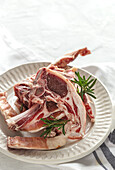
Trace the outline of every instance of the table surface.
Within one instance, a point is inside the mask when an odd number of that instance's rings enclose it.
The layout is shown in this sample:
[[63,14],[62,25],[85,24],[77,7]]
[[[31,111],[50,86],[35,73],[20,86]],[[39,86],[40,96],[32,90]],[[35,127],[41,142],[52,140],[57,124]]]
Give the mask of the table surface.
[[[24,45],[33,51],[36,55],[30,56],[24,60],[20,60],[20,58],[16,60],[12,57],[1,57],[0,60],[1,67],[0,72],[1,73],[14,66],[19,65],[25,62],[38,61],[51,61],[64,54],[78,49],[83,47],[87,47],[91,50],[92,54],[87,57],[79,57],[75,62],[74,60],[73,65],[81,66],[96,63],[111,62],[115,62],[115,0],[108,1],[105,0],[104,2],[99,0],[93,1],[89,0],[85,1],[77,0],[64,0],[60,1],[56,0],[45,0],[41,1],[35,0],[9,0],[0,0],[0,24],[7,28],[16,41]],[[28,165],[25,163],[20,164],[20,162],[12,159],[5,156],[0,153],[0,170],[4,170],[8,168],[13,169],[16,167],[19,167],[19,169],[31,169],[34,165]],[[5,56],[5,48],[0,48],[0,52]],[[44,167],[40,166],[41,170]],[[35,164],[34,167],[38,167]],[[11,60],[14,59],[14,62]],[[4,68],[2,69],[3,64]],[[5,67],[4,64],[7,66]]]

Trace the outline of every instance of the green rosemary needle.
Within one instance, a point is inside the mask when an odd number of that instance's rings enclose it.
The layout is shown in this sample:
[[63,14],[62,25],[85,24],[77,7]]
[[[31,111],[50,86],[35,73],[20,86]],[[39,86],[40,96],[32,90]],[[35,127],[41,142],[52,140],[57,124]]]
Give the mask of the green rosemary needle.
[[50,116],[51,119],[50,120],[47,118],[43,119],[42,117],[41,119],[45,124],[42,126],[46,127],[44,131],[41,135],[40,137],[44,136],[45,139],[48,135],[50,136],[52,130],[56,127],[57,127],[59,131],[61,128],[63,133],[65,136],[65,129],[64,128],[67,122],[71,120],[58,119],[60,120],[53,118],[55,117]]
[[[73,82],[79,85],[79,87],[77,85],[77,91],[80,96],[81,96],[81,97],[83,101],[83,95],[86,93],[92,97],[96,99],[95,94],[94,96],[94,91],[93,87],[95,84],[97,80],[98,79],[91,79],[92,76],[90,75],[86,80],[86,77],[85,76],[81,77],[79,72],[75,72],[75,73],[77,77],[77,80],[75,77],[74,80],[70,80]],[[80,89],[78,88],[80,87]]]

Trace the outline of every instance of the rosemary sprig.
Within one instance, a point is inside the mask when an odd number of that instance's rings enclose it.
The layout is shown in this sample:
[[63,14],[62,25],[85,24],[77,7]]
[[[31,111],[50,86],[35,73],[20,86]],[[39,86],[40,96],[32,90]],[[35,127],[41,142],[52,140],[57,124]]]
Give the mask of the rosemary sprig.
[[83,101],[83,95],[86,93],[92,97],[96,99],[95,94],[94,96],[94,91],[93,87],[95,84],[97,79],[91,79],[92,76],[90,75],[86,80],[86,77],[85,76],[81,77],[79,72],[75,72],[76,75],[78,79],[78,81],[75,77],[74,80],[70,80],[73,82],[79,85],[80,86],[80,90],[78,86],[77,87],[77,91],[80,96],[81,96],[81,97]]
[[23,110],[23,106],[24,108],[23,102],[20,107],[20,112],[24,111]]
[[71,120],[67,120],[59,119],[60,120],[53,118],[55,117],[50,116],[51,119],[50,120],[46,118],[45,119],[41,118],[41,119],[45,124],[42,126],[46,127],[44,131],[41,135],[40,137],[44,136],[45,139],[48,135],[50,136],[52,130],[56,127],[57,127],[59,131],[62,127],[62,131],[65,136],[65,129],[64,128],[67,122]]

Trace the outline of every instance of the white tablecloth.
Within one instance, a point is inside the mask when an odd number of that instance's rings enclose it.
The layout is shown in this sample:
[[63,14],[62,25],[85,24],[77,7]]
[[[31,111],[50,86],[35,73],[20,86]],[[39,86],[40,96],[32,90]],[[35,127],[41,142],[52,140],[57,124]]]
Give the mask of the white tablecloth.
[[[114,97],[115,91],[115,44],[115,30],[114,32],[115,24],[115,4],[114,0],[108,1],[98,1],[100,0],[93,1],[89,0],[85,1],[65,0],[60,1],[56,0],[52,1],[50,0],[46,1],[46,0],[41,1],[35,0],[34,1],[30,0],[13,0],[7,1],[9,0],[1,1],[0,2],[0,70],[0,74],[13,67],[21,64],[36,61],[54,61],[57,57],[62,55],[68,52],[87,46],[91,50],[92,54],[85,57],[80,57],[73,62],[73,65],[79,67],[83,67],[94,74],[97,75],[106,86],[110,92],[113,103],[114,105],[115,101]],[[17,168],[20,170],[31,170],[32,168],[36,170],[40,169],[43,170],[49,169],[80,170],[84,170],[88,169],[95,170],[107,169],[110,170],[115,168],[115,157],[114,159],[115,151],[115,131],[113,131],[103,145],[94,152],[84,158],[68,163],[63,164],[56,166],[51,166],[37,165],[25,163],[8,157],[0,153],[0,170],[5,170],[7,169],[12,170]],[[109,153],[107,150],[109,147]]]

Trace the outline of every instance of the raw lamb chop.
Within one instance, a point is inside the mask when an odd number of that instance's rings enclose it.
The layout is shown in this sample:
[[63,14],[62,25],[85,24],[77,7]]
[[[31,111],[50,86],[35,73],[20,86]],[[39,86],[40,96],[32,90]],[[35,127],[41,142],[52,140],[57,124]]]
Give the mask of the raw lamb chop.
[[[18,98],[17,103],[18,108],[23,104],[24,112],[17,115],[13,109],[13,114],[11,114],[11,117],[7,117],[7,111],[1,112],[3,113],[9,127],[14,130],[21,130],[31,132],[35,132],[39,131],[43,129],[43,121],[41,121],[41,118],[46,118],[50,119],[50,116],[53,115],[53,117],[58,119],[65,118],[71,121],[67,123],[66,127],[68,135],[57,136],[52,138],[45,139],[38,137],[8,137],[8,147],[13,148],[37,149],[54,149],[59,147],[65,145],[67,138],[74,139],[78,139],[82,138],[85,132],[86,116],[86,107],[77,93],[75,88],[70,80],[74,78],[76,69],[72,68],[73,69],[68,69],[67,64],[75,59],[79,54],[83,56],[91,53],[85,48],[66,55],[59,60],[53,64],[50,64],[47,68],[43,68],[39,69],[36,75],[35,74],[20,83],[15,85],[14,88],[15,94]],[[48,142],[53,142],[53,147],[47,143]],[[63,142],[60,145],[59,141],[61,138]],[[43,146],[40,146],[42,141]],[[73,136],[74,132],[76,134]],[[11,111],[12,109],[10,105]],[[1,104],[0,107],[1,110]]]
[[[76,90],[72,83],[66,78],[60,74],[56,71],[54,71],[48,68],[41,68],[36,75],[35,81],[33,83],[33,87],[27,91],[27,88],[26,91],[26,95],[25,93],[23,98],[23,102],[28,93],[28,98],[26,98],[26,102],[30,103],[31,102],[32,103],[32,107],[28,110],[14,117],[7,120],[7,123],[9,127],[14,129],[17,130],[23,130],[31,132],[35,132],[40,130],[39,125],[40,118],[44,118],[48,117],[55,112],[59,111],[63,111],[67,117],[69,119],[75,124],[76,124],[81,127],[80,128],[79,135],[83,136],[85,132],[86,115],[86,111],[83,103],[80,97],[76,92]],[[40,99],[41,104],[38,102],[37,98]],[[39,95],[36,95],[39,90],[40,88],[40,91]],[[17,93],[20,93],[20,91],[17,92],[17,88],[16,90]],[[21,95],[21,101],[22,99],[22,95]]]
[[18,136],[14,137],[8,137],[7,142],[8,147],[18,149],[33,149],[46,150],[57,149],[65,145],[67,141],[67,137],[63,135],[59,135],[61,136],[57,136],[53,138],[48,138],[44,139],[43,137],[22,137]]

